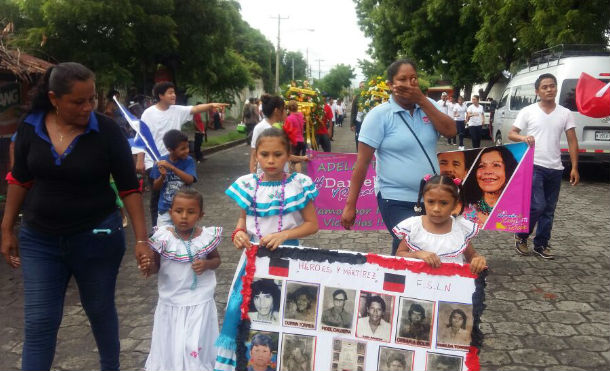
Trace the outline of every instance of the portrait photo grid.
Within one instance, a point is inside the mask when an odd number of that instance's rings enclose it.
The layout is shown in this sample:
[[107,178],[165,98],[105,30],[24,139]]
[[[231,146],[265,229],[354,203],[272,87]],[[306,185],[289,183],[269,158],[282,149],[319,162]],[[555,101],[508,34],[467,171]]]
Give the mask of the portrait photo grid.
[[[445,369],[462,371],[464,359],[461,355],[438,353],[433,349],[468,350],[473,323],[471,304],[425,300],[393,294],[328,286],[313,283],[263,277],[255,277],[252,284],[253,288],[249,314],[251,321],[250,340],[257,333],[261,332],[269,336],[271,345],[270,370],[351,370],[356,371],[365,369],[367,353],[375,350],[375,346],[369,348],[368,343],[379,343],[378,350],[371,355],[377,360],[377,371],[390,370],[413,370],[416,357],[425,357],[426,370]],[[332,336],[332,349],[322,350],[329,353],[330,364],[316,366],[316,353],[318,349],[318,336],[325,336],[321,333],[329,333],[325,337]],[[415,349],[423,349],[426,353],[417,353]]]

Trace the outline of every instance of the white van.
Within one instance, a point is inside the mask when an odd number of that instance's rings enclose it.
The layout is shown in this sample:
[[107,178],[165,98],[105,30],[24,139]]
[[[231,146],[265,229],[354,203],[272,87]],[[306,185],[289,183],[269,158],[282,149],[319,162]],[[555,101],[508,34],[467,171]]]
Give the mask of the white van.
[[[503,93],[495,113],[493,129],[495,143],[499,145],[509,142],[508,135],[519,111],[526,106],[538,101],[539,97],[535,93],[534,82],[543,73],[551,73],[557,78],[558,90],[556,102],[572,111],[576,122],[576,133],[579,145],[579,162],[610,163],[610,117],[600,118],[591,118],[580,114],[577,110],[575,100],[575,89],[582,71],[606,83],[610,81],[610,53],[607,49],[598,51],[568,50],[568,46],[563,45],[538,52],[533,64],[530,60],[530,66],[521,70],[511,79]],[[568,145],[564,134],[559,145],[561,146],[563,162],[569,162]]]

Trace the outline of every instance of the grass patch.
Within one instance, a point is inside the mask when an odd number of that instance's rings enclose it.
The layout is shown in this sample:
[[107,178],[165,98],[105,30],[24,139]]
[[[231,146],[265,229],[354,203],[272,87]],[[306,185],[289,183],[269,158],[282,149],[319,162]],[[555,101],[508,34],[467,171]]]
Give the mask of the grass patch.
[[207,148],[223,144],[229,142],[237,140],[246,138],[246,133],[240,133],[236,131],[230,131],[218,136],[208,137],[208,142],[204,141],[201,148]]

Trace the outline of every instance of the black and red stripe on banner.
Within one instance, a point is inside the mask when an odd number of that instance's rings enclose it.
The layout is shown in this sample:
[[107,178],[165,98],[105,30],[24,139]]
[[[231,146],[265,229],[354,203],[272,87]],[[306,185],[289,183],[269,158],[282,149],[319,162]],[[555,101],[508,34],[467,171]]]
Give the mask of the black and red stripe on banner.
[[385,273],[384,278],[383,289],[387,291],[397,292],[400,293],[404,292],[405,286],[405,281],[406,277],[402,275],[395,274],[389,273]]
[[288,277],[289,273],[289,261],[288,259],[276,258],[270,258],[269,269],[269,274],[272,275],[277,276]]

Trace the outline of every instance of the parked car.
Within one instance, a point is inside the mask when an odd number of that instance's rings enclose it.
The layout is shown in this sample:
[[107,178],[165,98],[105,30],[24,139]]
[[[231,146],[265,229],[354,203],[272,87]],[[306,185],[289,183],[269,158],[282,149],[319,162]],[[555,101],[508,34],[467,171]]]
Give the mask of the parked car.
[[[610,81],[610,53],[607,49],[593,50],[572,50],[567,47],[561,46],[561,48],[552,48],[539,52],[534,60],[530,62],[530,66],[517,72],[509,82],[500,99],[495,113],[494,132],[494,140],[497,145],[510,142],[508,136],[519,110],[539,100],[534,87],[535,80],[543,73],[552,73],[557,79],[557,85],[558,93],[556,102],[572,111],[576,124],[576,134],[580,150],[579,162],[610,163],[610,117],[600,118],[591,118],[580,114],[577,110],[575,99],[575,91],[578,80],[583,71],[606,83]],[[566,137],[562,135],[560,146],[564,163],[569,163],[568,147]]]
[[[491,102],[487,101],[479,101],[479,105],[483,106],[484,112],[484,122],[482,127],[483,131],[483,137],[486,137],[491,139],[491,133],[489,129],[490,127],[490,116]],[[470,101],[465,102],[467,108],[473,103]],[[468,130],[466,130],[466,136],[469,136]]]

